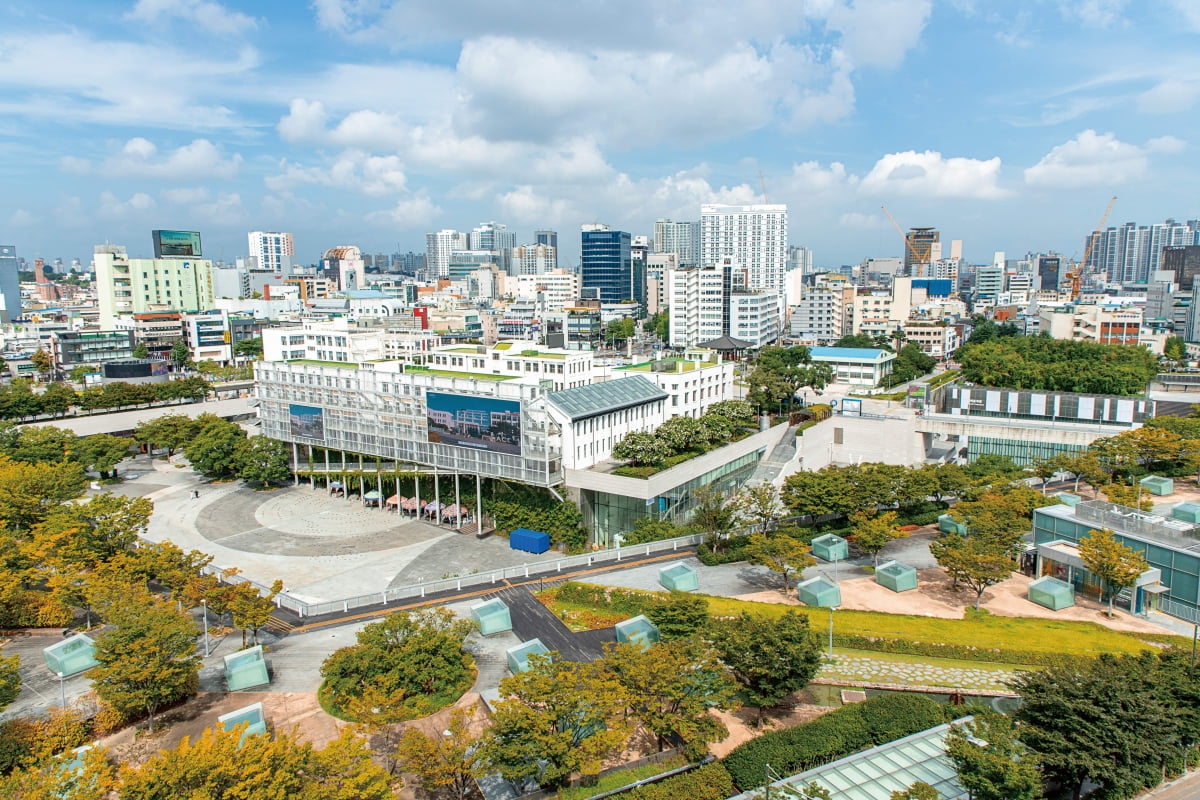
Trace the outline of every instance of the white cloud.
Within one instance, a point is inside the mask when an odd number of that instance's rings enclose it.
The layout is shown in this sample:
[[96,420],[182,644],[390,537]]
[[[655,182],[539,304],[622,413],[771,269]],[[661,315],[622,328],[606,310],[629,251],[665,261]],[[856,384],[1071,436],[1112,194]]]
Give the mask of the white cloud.
[[136,212],[146,211],[156,207],[156,203],[152,197],[145,193],[137,192],[125,201],[120,200],[116,195],[109,191],[101,192],[97,214],[105,218],[118,219],[126,217]]
[[399,228],[405,230],[422,230],[430,226],[441,210],[424,192],[399,200],[392,208],[373,212],[367,215],[367,221],[377,225]]
[[243,13],[232,10],[212,0],[138,0],[134,8],[125,15],[126,19],[138,22],[154,23],[166,18],[177,18],[193,24],[211,33],[218,34],[232,34],[247,33],[258,26],[255,19]]
[[91,163],[86,159],[73,156],[65,156],[60,159],[60,170],[64,172],[75,174],[88,174],[91,170]]
[[502,215],[520,224],[560,225],[578,217],[571,203],[562,197],[552,197],[528,184],[517,186],[510,191],[497,195],[496,200],[497,207]]
[[1180,138],[1170,135],[1166,135],[1146,141],[1145,148],[1148,152],[1163,153],[1175,153],[1182,152],[1186,147],[1186,142]]
[[191,214],[203,223],[220,226],[230,226],[245,225],[247,214],[239,194],[231,192],[221,192],[211,201],[199,203],[191,207]]
[[158,40],[153,44],[95,38],[79,31],[47,34],[10,28],[0,33],[0,112],[38,118],[118,125],[142,125],[159,129],[183,129],[188,130],[239,127],[243,124],[224,103],[232,95],[255,92],[247,78],[260,63],[256,50],[244,46],[224,58],[209,48],[178,46]]
[[888,223],[883,219],[881,215],[873,214],[865,214],[858,212],[848,212],[840,215],[838,219],[838,224],[844,227],[859,229],[873,230],[886,228]]
[[[197,139],[168,153],[160,159],[157,146],[152,142],[142,137],[135,137],[125,142],[120,151],[106,158],[96,169],[100,174],[117,177],[146,177],[178,180],[199,177],[214,179],[229,179],[237,174],[243,159],[238,153],[228,159],[223,158],[215,145],[207,139]],[[61,160],[60,167],[65,171],[83,173],[91,171],[91,165],[86,160],[68,156]]]
[[31,213],[24,209],[16,209],[9,217],[7,223],[9,227],[18,228],[30,226],[37,222],[37,217]]
[[997,185],[1001,161],[999,157],[983,160],[960,157],[944,158],[941,153],[933,151],[918,152],[907,151],[883,156],[862,180],[860,186],[863,191],[881,195],[904,194],[931,197],[992,198],[1003,197],[1008,193]]
[[1168,0],[1174,11],[1190,30],[1200,32],[1200,5],[1198,5],[1192,0]]
[[210,197],[210,191],[205,187],[181,187],[164,190],[160,194],[163,199],[169,203],[177,205],[189,205],[206,202]]
[[830,9],[827,25],[843,34],[842,47],[854,66],[876,66],[893,68],[899,65],[908,51],[916,45],[931,13],[932,7],[930,0],[871,0],[873,2],[837,3]]
[[1137,96],[1137,107],[1139,111],[1147,113],[1172,113],[1188,111],[1193,108],[1200,96],[1200,81],[1177,78],[1169,78],[1160,82],[1150,89]]
[[1090,27],[1101,28],[1108,28],[1122,20],[1126,0],[1061,0],[1060,9],[1064,18],[1069,21],[1078,21]]
[[401,159],[397,156],[371,156],[361,151],[344,151],[326,167],[306,167],[293,163],[282,162],[283,172],[266,178],[266,184],[273,192],[287,191],[303,184],[313,184],[354,190],[373,196],[404,193],[407,188],[407,179]]
[[1090,129],[1082,132],[1075,138],[1055,147],[1035,165],[1024,171],[1025,182],[1032,186],[1068,188],[1098,185],[1115,185],[1141,177],[1148,170],[1147,150],[1134,144],[1122,142],[1111,132],[1099,134]]

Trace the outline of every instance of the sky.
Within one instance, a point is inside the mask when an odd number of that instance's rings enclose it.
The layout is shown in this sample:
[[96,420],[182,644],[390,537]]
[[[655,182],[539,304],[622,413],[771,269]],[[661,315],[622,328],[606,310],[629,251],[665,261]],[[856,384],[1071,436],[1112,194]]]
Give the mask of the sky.
[[586,3],[551,0],[246,0],[9,0],[0,7],[0,240],[24,256],[88,260],[95,243],[125,244],[132,255],[150,255],[152,228],[199,230],[209,258],[244,256],[247,230],[292,231],[301,263],[314,262],[327,247],[355,243],[365,252],[424,251],[424,232],[500,221],[527,243],[535,229],[557,229],[564,263],[577,263],[580,223],[600,222],[637,234],[651,234],[655,219],[698,219],[701,202],[787,202],[791,243],[812,248],[815,263],[829,267],[903,253],[903,243],[880,207],[886,205],[901,227],[935,226],[944,240],[961,239],[969,262],[1053,249],[1076,258],[1112,195],[1119,197],[1108,224],[1199,218],[1200,1],[1194,0],[598,0]]

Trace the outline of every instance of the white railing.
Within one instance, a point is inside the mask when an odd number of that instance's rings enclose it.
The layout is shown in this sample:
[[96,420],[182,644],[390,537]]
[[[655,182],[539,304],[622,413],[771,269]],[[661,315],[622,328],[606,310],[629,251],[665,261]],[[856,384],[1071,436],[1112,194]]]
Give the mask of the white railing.
[[[288,609],[303,618],[350,612],[361,608],[382,607],[400,601],[422,600],[429,596],[445,592],[460,592],[485,587],[503,588],[503,582],[512,578],[550,577],[579,568],[618,563],[628,559],[665,552],[673,552],[700,544],[706,538],[702,533],[686,536],[548,560],[389,588],[379,592],[323,602],[311,603],[292,596],[285,590],[275,596],[276,607]],[[237,574],[224,578],[223,569],[209,564],[201,572],[219,576],[225,582],[233,584],[248,582],[264,594],[269,594],[269,588]]]

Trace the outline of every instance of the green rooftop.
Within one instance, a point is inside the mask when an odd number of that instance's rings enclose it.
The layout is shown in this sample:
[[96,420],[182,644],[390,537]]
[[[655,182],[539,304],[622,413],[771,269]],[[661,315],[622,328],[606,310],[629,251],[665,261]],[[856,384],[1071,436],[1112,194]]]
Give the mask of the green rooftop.
[[288,361],[289,364],[317,366],[331,367],[345,369],[357,369],[359,365],[355,362],[324,361],[320,360],[297,359]]
[[[691,359],[677,358],[665,358],[617,368],[617,370],[647,372],[673,372],[678,373],[692,371],[697,368],[697,362]],[[700,366],[704,367],[716,365],[718,361],[714,359],[699,362]]]
[[516,376],[497,375],[486,373],[477,373],[437,369],[415,365],[407,365],[404,370],[406,374],[419,374],[497,382],[509,380],[513,380]]

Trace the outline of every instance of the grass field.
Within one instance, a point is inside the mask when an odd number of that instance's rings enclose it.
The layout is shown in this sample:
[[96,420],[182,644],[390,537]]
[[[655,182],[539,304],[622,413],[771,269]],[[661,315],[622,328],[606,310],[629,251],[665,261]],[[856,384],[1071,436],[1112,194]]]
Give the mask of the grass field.
[[[1096,623],[1027,617],[1008,617],[985,614],[971,614],[967,619],[951,619],[851,610],[837,610],[835,628],[838,634],[993,649],[1091,656],[1101,653],[1139,653],[1156,648],[1150,642],[1191,646],[1188,638],[1177,636],[1148,636],[1116,631]],[[827,630],[828,609],[753,602],[706,595],[711,616],[730,617],[745,612],[756,616],[779,617],[790,610],[808,616],[813,630]],[[628,615],[576,603],[560,603],[550,595],[542,599],[557,615],[566,612],[566,622],[573,631],[611,626]]]

